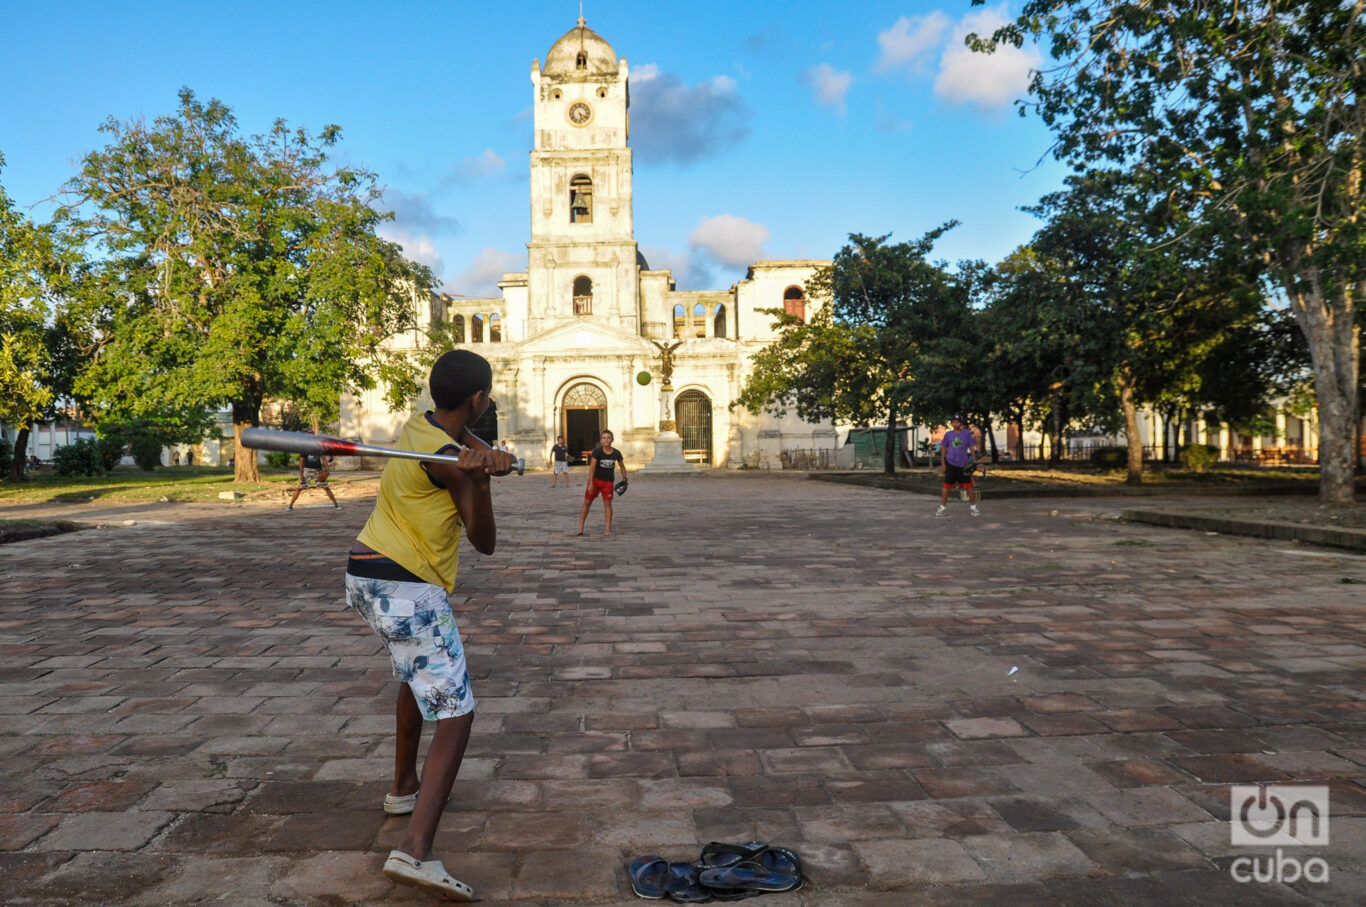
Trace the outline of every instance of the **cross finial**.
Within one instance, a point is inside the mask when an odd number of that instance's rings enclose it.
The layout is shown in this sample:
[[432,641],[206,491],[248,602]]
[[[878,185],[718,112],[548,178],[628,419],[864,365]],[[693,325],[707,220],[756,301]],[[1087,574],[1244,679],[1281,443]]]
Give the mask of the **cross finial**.
[[578,27],[582,28],[585,24],[585,20],[583,14],[583,0],[579,0],[579,17],[577,22]]

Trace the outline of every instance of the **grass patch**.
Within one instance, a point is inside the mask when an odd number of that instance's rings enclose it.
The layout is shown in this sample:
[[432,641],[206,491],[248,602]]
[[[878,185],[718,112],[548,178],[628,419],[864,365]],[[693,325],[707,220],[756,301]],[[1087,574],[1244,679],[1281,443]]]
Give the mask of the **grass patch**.
[[77,524],[65,520],[51,521],[32,519],[0,519],[0,544],[22,541],[73,531],[81,527]]
[[[121,467],[102,477],[59,477],[51,475],[32,476],[26,483],[0,483],[0,503],[82,502],[91,499],[137,502],[155,502],[163,498],[176,502],[199,501],[216,501],[219,491],[237,491],[251,498],[277,498],[282,491],[297,482],[297,470],[261,470],[262,483],[238,485],[233,482],[233,472],[229,467],[166,467],[149,472]],[[332,478],[333,484],[346,481]]]

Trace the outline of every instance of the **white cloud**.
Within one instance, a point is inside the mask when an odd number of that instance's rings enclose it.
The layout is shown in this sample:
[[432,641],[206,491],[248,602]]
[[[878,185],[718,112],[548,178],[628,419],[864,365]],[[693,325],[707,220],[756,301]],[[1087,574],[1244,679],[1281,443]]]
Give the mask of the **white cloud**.
[[456,295],[471,297],[495,297],[499,295],[497,284],[505,272],[519,272],[526,268],[526,260],[523,254],[513,253],[486,246],[476,255],[467,268],[445,283],[447,291]]
[[899,18],[894,25],[878,34],[877,40],[880,50],[875,69],[880,72],[914,66],[921,62],[920,58],[939,44],[945,31],[950,25],[950,17],[937,10],[924,16]]
[[737,92],[737,80],[721,74],[691,87],[672,73],[661,71],[656,64],[648,63],[633,68],[630,73],[632,146],[643,160],[664,160],[683,165],[720,153],[739,142],[748,134],[751,111]]
[[1017,47],[1001,45],[991,54],[976,53],[965,46],[964,40],[971,32],[985,38],[1010,21],[1003,5],[966,15],[954,28],[940,61],[940,70],[934,84],[935,95],[952,106],[971,104],[983,110],[995,110],[1006,106],[1026,94],[1031,71],[1040,65],[1042,58],[1035,46]]
[[723,214],[701,220],[689,234],[688,243],[691,248],[705,252],[722,265],[733,268],[746,266],[763,257],[765,244],[769,238],[769,230],[763,225],[729,214]]
[[411,234],[417,232],[437,234],[458,232],[461,226],[459,220],[453,217],[438,214],[430,199],[422,192],[407,193],[393,187],[386,187],[377,208],[394,212],[396,228]]
[[881,132],[896,132],[910,130],[913,124],[908,120],[899,118],[893,115],[883,104],[879,103],[877,110],[876,128]]
[[651,268],[659,270],[670,269],[678,290],[703,290],[712,288],[713,280],[712,273],[705,260],[706,255],[693,255],[686,251],[675,253],[664,247],[651,247],[640,248]]
[[806,71],[804,78],[807,83],[812,86],[817,101],[828,106],[833,106],[842,117],[845,112],[845,97],[856,79],[850,71],[836,69],[827,63],[822,63]]
[[501,175],[506,171],[506,162],[491,149],[487,148],[478,155],[466,156],[460,161],[449,165],[442,180],[444,185],[469,183],[483,178]]
[[376,232],[382,237],[401,246],[406,257],[429,267],[440,282],[444,275],[445,267],[443,258],[437,251],[429,235],[408,230],[394,223],[388,223],[381,226]]

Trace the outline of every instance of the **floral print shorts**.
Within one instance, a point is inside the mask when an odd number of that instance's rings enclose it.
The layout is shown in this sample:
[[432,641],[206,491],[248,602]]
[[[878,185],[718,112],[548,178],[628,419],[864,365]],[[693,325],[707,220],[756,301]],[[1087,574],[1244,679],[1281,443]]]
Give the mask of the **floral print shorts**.
[[363,578],[346,573],[347,601],[385,643],[392,662],[394,675],[409,685],[425,720],[433,721],[465,715],[475,707],[460,635],[444,589],[433,584]]

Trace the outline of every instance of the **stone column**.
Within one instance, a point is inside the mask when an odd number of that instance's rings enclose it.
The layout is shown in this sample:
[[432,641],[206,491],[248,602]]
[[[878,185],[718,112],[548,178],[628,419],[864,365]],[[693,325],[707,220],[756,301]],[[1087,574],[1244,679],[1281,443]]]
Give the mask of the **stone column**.
[[665,383],[661,388],[659,434],[656,439],[654,455],[650,463],[638,471],[646,473],[679,473],[690,474],[699,471],[687,462],[682,454],[682,440],[678,432],[673,410],[673,387],[671,383]]

